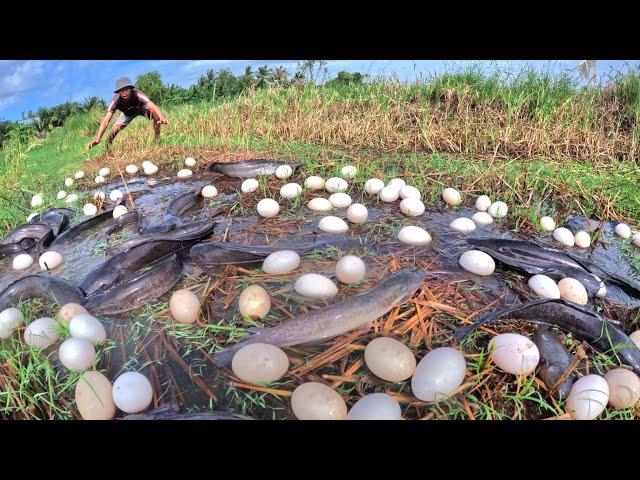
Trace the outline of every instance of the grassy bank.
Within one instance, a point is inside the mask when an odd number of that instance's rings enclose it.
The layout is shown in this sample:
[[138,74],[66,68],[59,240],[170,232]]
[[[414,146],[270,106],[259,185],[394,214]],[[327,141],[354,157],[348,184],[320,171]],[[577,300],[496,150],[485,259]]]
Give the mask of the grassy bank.
[[31,147],[21,160],[1,163],[0,221],[3,230],[22,221],[30,211],[28,200],[38,190],[52,200],[66,178],[84,165],[90,181],[100,166],[129,163],[147,158],[171,164],[184,153],[208,158],[221,158],[231,152],[246,156],[269,154],[304,161],[308,166],[325,167],[347,161],[361,166],[367,174],[406,175],[429,196],[437,196],[444,186],[456,186],[470,197],[483,191],[512,203],[521,216],[532,218],[558,207],[632,221],[640,217],[637,120],[640,109],[640,78],[634,73],[615,79],[605,88],[583,88],[566,76],[552,76],[523,72],[514,79],[473,70],[447,75],[425,83],[406,85],[386,81],[352,85],[284,87],[251,91],[236,99],[165,108],[170,125],[163,130],[160,146],[152,145],[151,123],[138,118],[119,137],[108,156],[102,144],[89,154],[84,148],[96,131],[102,111],[70,117],[62,129],[57,129]]

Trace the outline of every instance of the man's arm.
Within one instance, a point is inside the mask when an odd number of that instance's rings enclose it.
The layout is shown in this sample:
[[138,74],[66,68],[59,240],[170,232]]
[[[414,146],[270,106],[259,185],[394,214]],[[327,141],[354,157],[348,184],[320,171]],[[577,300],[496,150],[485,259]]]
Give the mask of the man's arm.
[[109,110],[102,120],[96,136],[92,142],[90,142],[88,148],[89,150],[98,144],[100,141],[113,116],[113,111]]
[[153,117],[157,118],[156,124],[161,124],[168,125],[168,122],[158,107],[153,102],[149,100],[146,106],[147,110],[151,113]]

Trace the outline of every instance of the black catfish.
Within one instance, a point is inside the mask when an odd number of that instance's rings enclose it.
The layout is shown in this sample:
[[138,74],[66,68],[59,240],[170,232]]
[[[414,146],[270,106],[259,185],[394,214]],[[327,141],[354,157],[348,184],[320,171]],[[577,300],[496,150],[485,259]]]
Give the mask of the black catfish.
[[222,366],[230,364],[236,352],[244,346],[253,343],[265,343],[282,347],[310,343],[320,343],[368,324],[388,313],[395,306],[400,305],[409,300],[422,284],[426,276],[426,271],[422,269],[406,269],[395,271],[384,278],[377,285],[362,293],[332,304],[321,310],[314,310],[308,313],[283,322],[274,327],[262,329],[252,329],[252,335],[213,356],[213,362],[217,365]]
[[52,226],[42,223],[28,223],[19,226],[10,231],[3,239],[0,243],[5,244],[18,243],[25,239],[34,239],[36,242],[41,241],[47,246],[48,244],[46,240],[51,241],[54,236]]
[[182,276],[183,270],[183,263],[176,255],[172,256],[153,265],[150,270],[137,274],[130,279],[104,292],[98,293],[87,297],[84,307],[93,314],[111,315],[126,312],[140,307],[158,298],[175,286]]
[[112,235],[116,233],[126,227],[131,226],[134,231],[139,231],[139,225],[141,218],[140,212],[134,209],[122,215],[114,220],[114,224],[106,231],[106,235]]
[[573,257],[559,250],[541,247],[531,243],[521,241],[502,239],[474,239],[467,239],[467,243],[479,250],[485,252],[500,263],[531,275],[543,274],[557,280],[567,277],[571,277],[581,282],[591,296],[600,295],[606,288],[601,278],[587,270],[582,264]]
[[122,420],[203,420],[207,421],[214,420],[253,420],[253,418],[229,412],[219,411],[210,411],[191,413],[180,413],[180,407],[175,404],[166,404],[146,413],[126,415]]
[[614,353],[619,361],[623,362],[632,367],[636,373],[640,375],[640,350],[627,335],[597,314],[574,303],[563,299],[542,299],[516,305],[508,308],[483,314],[476,319],[473,324],[458,328],[454,334],[454,339],[459,343],[480,326],[489,324],[497,320],[506,319],[520,320],[558,327],[573,334],[578,340],[585,341],[602,353],[608,353],[615,349]]
[[214,241],[195,245],[189,252],[190,258],[198,265],[204,267],[232,264],[238,265],[242,264],[246,265],[255,264],[263,261],[269,255],[280,250],[292,250],[298,253],[309,253],[332,246],[346,247],[359,245],[358,243],[341,236],[315,237],[314,241],[305,241],[301,239],[299,242],[289,241],[285,244],[279,244],[272,246],[251,245]]
[[263,159],[251,159],[238,162],[228,163],[216,162],[209,165],[208,170],[224,174],[229,177],[240,178],[254,178],[261,175],[273,175],[278,167],[282,165],[288,165],[294,170],[302,165],[296,162],[274,161]]
[[158,241],[182,241],[199,240],[206,237],[212,233],[217,223],[217,220],[207,218],[183,224],[165,234],[143,234],[126,241],[111,249],[108,249],[108,253],[112,255],[116,255],[136,246],[149,242]]
[[66,243],[75,239],[80,234],[86,230],[107,222],[113,219],[113,209],[109,209],[102,213],[88,219],[73,226],[55,238],[51,245],[53,248],[57,245]]
[[190,241],[150,241],[132,248],[110,258],[91,271],[79,285],[87,296],[108,290],[118,284],[129,275],[133,275],[138,270],[149,265],[158,260],[191,246],[196,240]]
[[0,259],[13,255],[17,255],[23,253],[27,251],[35,245],[35,241],[30,238],[26,238],[17,243],[4,244],[0,244]]
[[[536,344],[540,354],[540,364],[539,362],[540,376],[549,390],[553,388],[558,381],[571,365],[572,361],[572,357],[566,347],[561,343],[556,334],[544,327],[538,327],[531,340]],[[558,388],[556,394],[561,398],[567,398],[575,379],[575,375],[571,374]]]
[[5,309],[22,301],[29,300],[35,298],[44,298],[57,303],[61,306],[67,303],[71,303],[84,304],[85,297],[81,290],[75,285],[61,278],[53,276],[40,274],[24,276],[7,286],[0,294],[0,311]]

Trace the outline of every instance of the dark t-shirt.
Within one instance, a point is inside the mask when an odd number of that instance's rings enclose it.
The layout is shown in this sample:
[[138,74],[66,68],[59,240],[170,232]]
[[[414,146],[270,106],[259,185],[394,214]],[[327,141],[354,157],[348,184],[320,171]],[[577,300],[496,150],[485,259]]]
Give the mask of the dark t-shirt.
[[126,115],[132,115],[137,113],[143,105],[144,107],[150,101],[147,95],[137,88],[133,88],[133,93],[126,102],[117,92],[108,106],[108,111],[113,113],[118,110]]

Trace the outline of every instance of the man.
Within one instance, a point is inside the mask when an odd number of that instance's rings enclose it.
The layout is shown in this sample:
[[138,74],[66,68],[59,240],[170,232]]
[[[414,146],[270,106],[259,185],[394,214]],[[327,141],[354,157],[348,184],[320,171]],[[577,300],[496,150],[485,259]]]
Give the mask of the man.
[[118,133],[123,129],[137,116],[144,116],[154,122],[154,139],[157,143],[159,137],[161,125],[168,125],[168,122],[158,107],[140,90],[134,86],[130,79],[123,77],[116,80],[116,84],[115,95],[109,105],[107,113],[102,120],[96,136],[88,145],[89,150],[99,143],[116,110],[122,113],[114,125],[107,139],[107,148],[109,147]]

